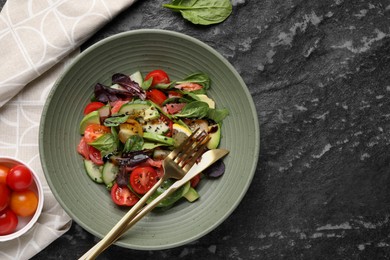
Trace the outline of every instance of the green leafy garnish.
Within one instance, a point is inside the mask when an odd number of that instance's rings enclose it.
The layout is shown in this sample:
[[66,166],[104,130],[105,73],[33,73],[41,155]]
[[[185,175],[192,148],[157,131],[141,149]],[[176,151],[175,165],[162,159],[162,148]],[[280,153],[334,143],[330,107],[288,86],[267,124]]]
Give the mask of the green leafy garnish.
[[210,79],[208,75],[203,73],[195,73],[188,76],[184,79],[176,82],[177,84],[188,83],[196,83],[203,86],[206,90],[209,89],[210,85]]
[[200,101],[193,101],[195,102],[187,103],[179,114],[175,114],[176,117],[191,118],[203,118],[207,116],[210,109],[209,110],[209,106],[207,103]]
[[119,126],[121,124],[126,122],[129,116],[130,115],[124,115],[124,114],[122,115],[114,116],[106,118],[104,121],[104,125],[108,127],[112,127]]
[[214,24],[222,22],[228,17],[229,17],[232,11],[232,5],[229,0],[174,0],[169,4],[165,4],[162,6],[177,12],[180,12],[184,18],[195,24],[206,25]]
[[98,149],[101,152],[102,156],[115,152],[117,149],[117,141],[115,137],[112,133],[106,133],[108,134],[104,134],[95,140],[94,142],[88,144]]
[[210,119],[211,119],[217,123],[221,123],[223,120],[223,119],[229,115],[229,111],[225,108],[223,109],[209,109],[207,117]]
[[126,152],[139,151],[143,149],[144,140],[141,136],[137,135],[133,135],[129,137],[126,142],[123,151]]

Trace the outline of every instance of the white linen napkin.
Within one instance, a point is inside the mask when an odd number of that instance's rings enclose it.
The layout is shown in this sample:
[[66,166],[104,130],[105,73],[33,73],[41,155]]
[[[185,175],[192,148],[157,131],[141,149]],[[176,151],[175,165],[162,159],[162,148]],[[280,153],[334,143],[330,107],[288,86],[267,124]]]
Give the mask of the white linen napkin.
[[61,60],[121,11],[130,6],[135,0],[62,0],[8,0],[4,6],[0,14],[0,107],[2,106],[23,88],[27,84]]
[[1,11],[0,18],[0,155],[15,157],[25,162],[37,172],[43,184],[45,200],[41,216],[29,232],[18,239],[0,243],[0,259],[29,259],[67,231],[71,225],[71,219],[60,206],[54,197],[45,179],[39,157],[39,124],[43,107],[49,92],[54,82],[63,71],[68,62],[78,54],[78,47],[94,33],[121,11],[133,4],[135,0],[40,0],[8,0]]

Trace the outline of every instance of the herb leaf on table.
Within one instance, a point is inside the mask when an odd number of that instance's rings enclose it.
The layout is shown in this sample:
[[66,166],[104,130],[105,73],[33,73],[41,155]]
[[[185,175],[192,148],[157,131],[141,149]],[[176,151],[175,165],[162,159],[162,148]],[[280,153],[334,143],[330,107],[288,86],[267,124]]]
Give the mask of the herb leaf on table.
[[232,5],[229,0],[174,0],[169,4],[165,4],[162,6],[170,9],[174,11],[180,12],[184,18],[195,24],[206,25],[214,24],[222,22],[229,17],[232,11]]

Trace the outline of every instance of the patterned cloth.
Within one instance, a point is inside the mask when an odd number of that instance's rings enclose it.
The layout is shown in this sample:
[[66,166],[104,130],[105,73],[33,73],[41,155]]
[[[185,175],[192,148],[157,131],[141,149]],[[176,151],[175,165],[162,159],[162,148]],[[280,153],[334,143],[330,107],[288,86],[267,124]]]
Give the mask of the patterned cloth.
[[48,94],[54,82],[62,72],[67,63],[78,53],[78,47],[94,33],[122,10],[130,6],[136,0],[80,0],[8,0],[0,13],[0,56],[2,60],[0,64],[0,155],[14,157],[25,162],[37,172],[43,184],[45,201],[41,215],[37,222],[29,232],[18,239],[0,243],[0,259],[29,259],[40,251],[70,228],[71,220],[55,199],[46,182],[40,162],[38,145],[39,127],[42,110]]

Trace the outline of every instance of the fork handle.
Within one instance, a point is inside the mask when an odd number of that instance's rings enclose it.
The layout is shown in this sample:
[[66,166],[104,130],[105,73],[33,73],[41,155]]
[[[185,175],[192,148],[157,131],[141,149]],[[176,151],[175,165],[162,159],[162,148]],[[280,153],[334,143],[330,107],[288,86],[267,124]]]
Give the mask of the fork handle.
[[[120,222],[116,225],[121,224],[121,229],[111,229],[110,233],[106,236],[97,244],[90,250],[83,256],[80,259],[94,259],[114,242],[125,232],[135,224],[158,205],[163,199],[170,195],[176,190],[180,187],[171,186],[160,195],[151,202],[144,207],[130,222],[126,219],[122,218]],[[125,225],[122,228],[122,222]]]
[[130,228],[128,225],[134,221],[129,222],[129,220],[133,218],[141,209],[146,203],[149,198],[161,185],[165,179],[161,178],[146,194],[142,196],[138,202],[125,214],[122,218],[110,231],[103,239],[78,259],[94,259],[100,253],[104,251],[107,247],[113,243]]
[[[92,253],[92,257],[98,257],[97,256],[105,250],[113,243],[118,239],[127,231],[140,220],[148,213],[156,207],[162,200],[170,195],[177,190],[181,186],[177,187],[172,187],[172,186],[169,188],[161,194],[150,203],[145,206],[131,221],[127,223],[127,225],[123,231],[115,238],[110,242],[105,243],[101,245],[99,249],[97,249],[97,253],[96,256],[95,255],[95,253]],[[99,244],[101,243],[99,242],[95,247]],[[91,258],[89,259],[93,259],[95,258]]]

